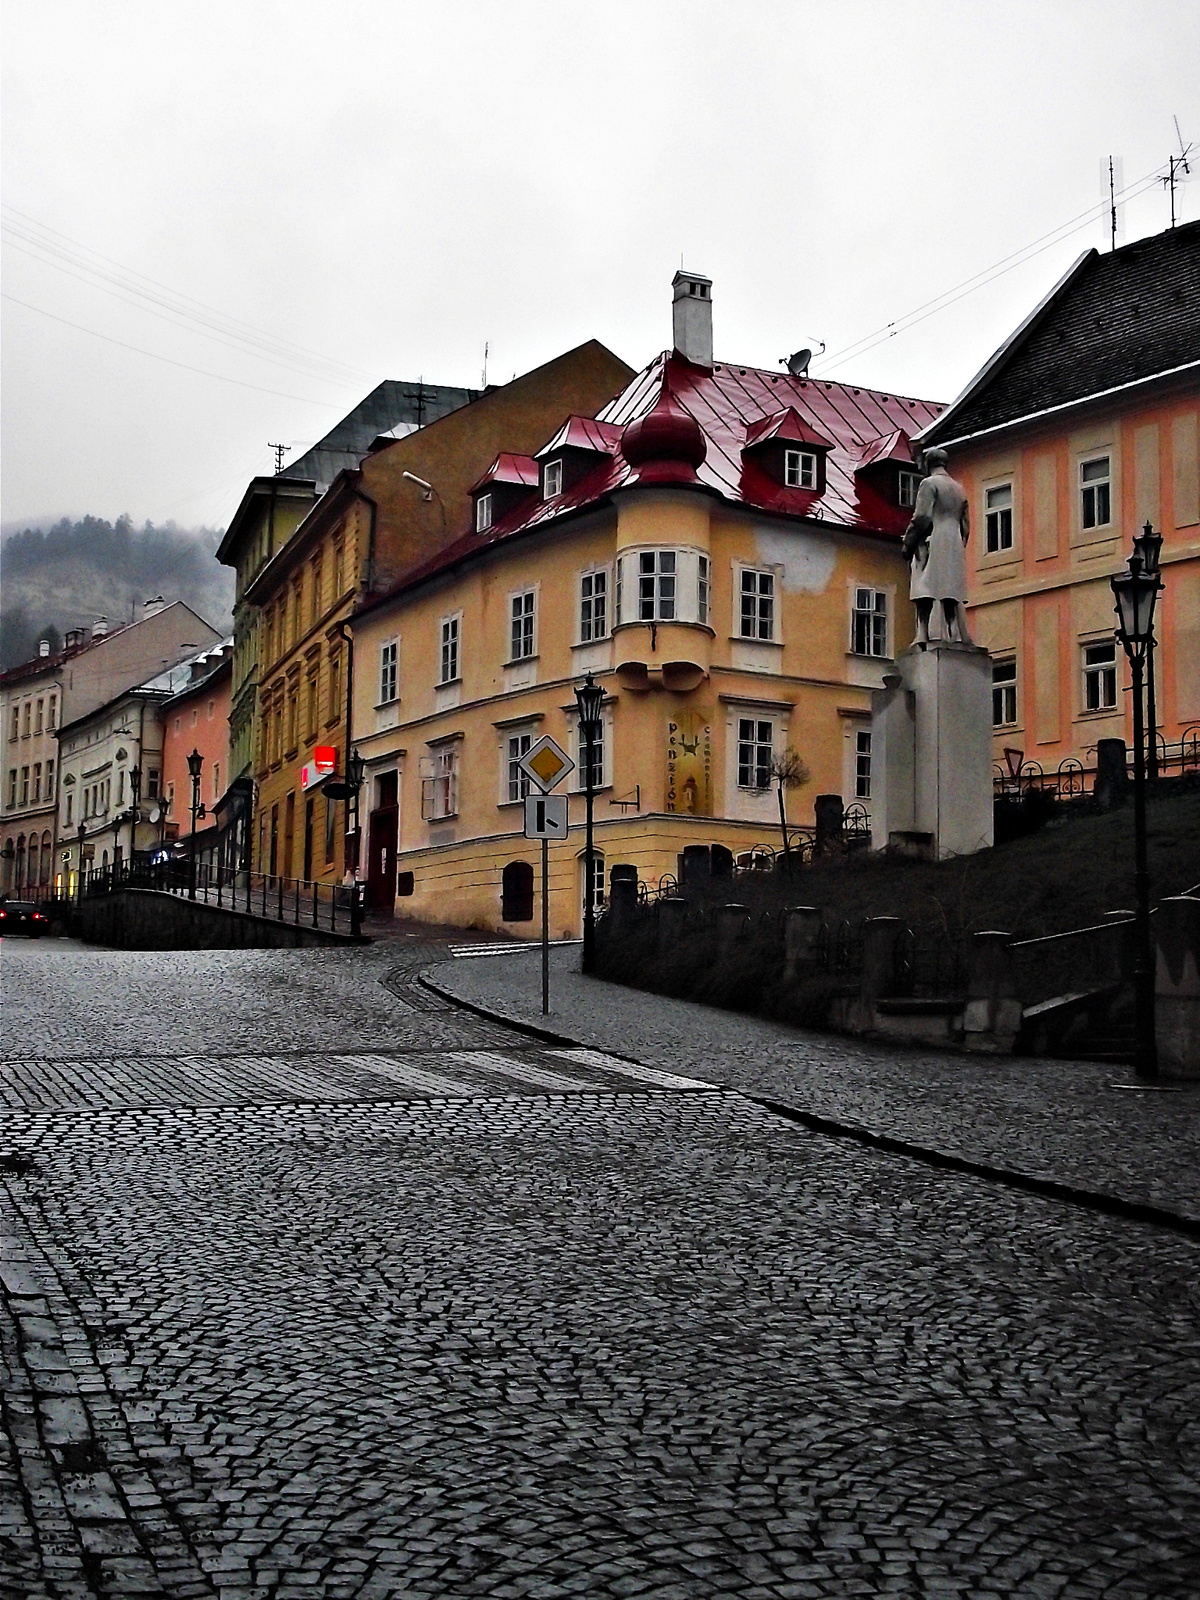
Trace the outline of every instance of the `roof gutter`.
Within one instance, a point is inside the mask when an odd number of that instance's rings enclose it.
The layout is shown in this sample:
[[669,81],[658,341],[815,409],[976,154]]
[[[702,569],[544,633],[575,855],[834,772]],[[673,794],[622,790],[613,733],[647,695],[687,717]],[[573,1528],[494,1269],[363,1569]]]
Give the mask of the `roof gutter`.
[[1200,369],[1200,359],[1116,386],[1003,421],[990,427],[955,437],[937,440],[938,447],[947,449],[989,437],[1005,431],[1124,394],[1146,385]]

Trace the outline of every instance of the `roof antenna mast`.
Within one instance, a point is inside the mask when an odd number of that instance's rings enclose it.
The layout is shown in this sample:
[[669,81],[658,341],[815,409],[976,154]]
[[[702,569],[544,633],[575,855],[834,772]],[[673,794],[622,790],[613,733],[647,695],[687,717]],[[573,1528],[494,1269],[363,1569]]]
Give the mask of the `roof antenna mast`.
[[487,387],[487,370],[490,345],[490,341],[485,341],[482,374],[482,387],[485,391]]
[[1124,202],[1118,203],[1117,196],[1124,191],[1123,161],[1120,156],[1114,158],[1111,154],[1107,160],[1106,169],[1102,171],[1102,182],[1106,191],[1110,240],[1110,250],[1116,250],[1118,238],[1124,239]]
[[282,470],[284,455],[290,451],[292,447],[279,443],[269,443],[267,447],[275,453],[275,475],[279,475]]
[[1168,160],[1168,174],[1159,180],[1168,189],[1170,196],[1170,226],[1173,230],[1176,225],[1176,187],[1191,173],[1188,158],[1193,147],[1192,142],[1184,145],[1177,117],[1173,117],[1176,133],[1180,148],[1179,156],[1171,155]]

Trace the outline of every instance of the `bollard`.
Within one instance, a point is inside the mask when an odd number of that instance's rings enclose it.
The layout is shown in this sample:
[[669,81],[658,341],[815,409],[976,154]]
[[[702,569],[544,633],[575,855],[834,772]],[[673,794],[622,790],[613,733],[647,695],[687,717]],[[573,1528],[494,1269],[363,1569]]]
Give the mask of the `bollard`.
[[799,972],[812,967],[816,964],[817,948],[823,917],[822,911],[818,908],[807,906],[785,908],[784,917],[785,959],[785,982],[795,982]]
[[733,903],[718,907],[716,911],[717,949],[718,957],[728,955],[741,937],[748,917],[748,909],[745,905]]
[[1123,805],[1128,794],[1127,755],[1125,740],[1117,738],[1108,738],[1097,741],[1097,767],[1093,793],[1096,802],[1105,810]]
[[844,804],[841,794],[816,795],[814,805],[815,831],[815,851],[819,854],[829,853],[841,848],[844,828]]
[[1160,1074],[1165,1078],[1200,1079],[1200,896],[1173,896],[1160,900],[1153,922],[1157,950],[1155,986],[1155,1026]]
[[638,872],[635,864],[616,864],[610,869],[609,918],[614,931],[624,928],[636,910],[637,904]]
[[687,902],[681,898],[664,898],[657,901],[657,930],[656,947],[659,954],[677,950],[682,937],[684,920],[687,909]]
[[1022,1003],[1015,993],[1015,978],[1010,947],[1013,935],[1003,930],[985,930],[973,934],[970,961],[968,997],[963,1020],[965,1049],[983,1053],[1011,1053],[1022,1022]]

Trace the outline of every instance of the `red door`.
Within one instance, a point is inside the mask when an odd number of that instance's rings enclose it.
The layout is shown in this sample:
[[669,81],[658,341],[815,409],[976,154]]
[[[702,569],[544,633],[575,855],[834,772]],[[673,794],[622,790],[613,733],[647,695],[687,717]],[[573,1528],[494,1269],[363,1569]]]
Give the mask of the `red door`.
[[367,888],[368,902],[373,911],[390,914],[393,909],[396,885],[396,857],[398,837],[397,773],[382,774],[376,781],[378,805],[370,812]]

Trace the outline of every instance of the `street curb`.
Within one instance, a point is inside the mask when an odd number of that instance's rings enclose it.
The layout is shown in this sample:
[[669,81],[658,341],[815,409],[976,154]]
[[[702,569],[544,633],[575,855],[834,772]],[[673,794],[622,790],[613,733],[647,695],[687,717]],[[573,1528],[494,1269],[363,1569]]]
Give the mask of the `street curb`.
[[[763,1109],[823,1136],[848,1140],[886,1153],[904,1156],[939,1170],[956,1172],[1076,1206],[1095,1213],[1153,1225],[1187,1237],[1200,1239],[1200,1220],[1147,1203],[1127,1201],[1113,1195],[963,1157],[799,1109],[732,1086],[714,1083],[711,1087],[737,1093]],[[463,998],[421,973],[416,980],[432,993],[484,1019],[498,1023],[535,1038],[561,1046],[598,1048]],[[617,1058],[635,1060],[610,1049]]]

